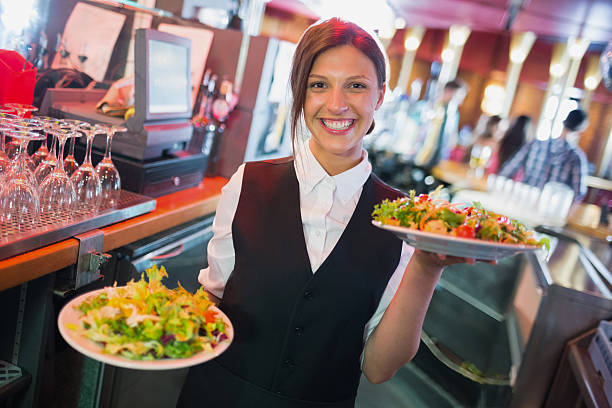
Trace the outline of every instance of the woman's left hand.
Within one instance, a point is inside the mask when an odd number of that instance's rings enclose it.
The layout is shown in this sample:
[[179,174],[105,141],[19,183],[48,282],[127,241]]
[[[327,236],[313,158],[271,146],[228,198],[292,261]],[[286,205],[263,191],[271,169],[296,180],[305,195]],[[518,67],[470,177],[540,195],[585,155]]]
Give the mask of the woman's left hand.
[[493,265],[497,265],[497,261],[491,260],[481,260],[473,258],[469,258],[453,256],[437,253],[428,252],[416,249],[413,255],[414,261],[423,266],[433,267],[442,269],[448,266],[460,263],[474,264],[477,262],[485,262]]

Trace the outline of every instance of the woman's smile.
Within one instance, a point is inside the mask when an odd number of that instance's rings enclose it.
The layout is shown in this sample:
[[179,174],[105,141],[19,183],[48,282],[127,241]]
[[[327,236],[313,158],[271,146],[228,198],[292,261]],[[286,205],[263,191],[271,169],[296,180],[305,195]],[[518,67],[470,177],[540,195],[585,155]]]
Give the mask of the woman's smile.
[[354,119],[321,119],[322,125],[330,132],[336,134],[340,134],[345,133],[354,127],[356,120]]

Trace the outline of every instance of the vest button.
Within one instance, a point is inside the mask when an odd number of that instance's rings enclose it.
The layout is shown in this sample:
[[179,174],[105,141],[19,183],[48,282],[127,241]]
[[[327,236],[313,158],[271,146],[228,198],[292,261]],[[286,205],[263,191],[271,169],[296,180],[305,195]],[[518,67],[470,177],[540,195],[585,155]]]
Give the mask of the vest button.
[[308,300],[312,300],[314,296],[313,297],[313,293],[309,290],[306,290],[304,293],[304,297]]
[[295,363],[291,359],[287,359],[284,361],[284,365],[289,368],[293,368],[295,367]]
[[295,327],[295,331],[296,335],[301,336],[303,334],[304,330],[302,327],[298,326],[299,327]]

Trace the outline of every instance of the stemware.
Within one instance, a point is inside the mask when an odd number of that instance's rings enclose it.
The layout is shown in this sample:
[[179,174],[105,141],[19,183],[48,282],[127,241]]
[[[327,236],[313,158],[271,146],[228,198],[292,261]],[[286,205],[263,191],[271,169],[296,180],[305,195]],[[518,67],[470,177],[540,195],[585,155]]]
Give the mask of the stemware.
[[59,119],[50,118],[43,121],[43,125],[45,132],[52,135],[52,142],[51,149],[49,153],[37,167],[34,173],[36,179],[39,184],[51,173],[57,164],[56,145],[57,147],[57,138],[53,130],[55,126],[59,126],[61,122]]
[[47,147],[48,139],[48,131],[45,125],[48,121],[52,121],[56,119],[46,116],[37,116],[36,119],[40,122],[43,127],[43,131],[45,135],[45,138],[40,145],[36,152],[33,153],[31,157],[37,168],[40,164],[46,157],[49,153],[48,146]]
[[78,200],[85,209],[89,211],[96,211],[101,201],[102,191],[100,180],[91,162],[91,153],[93,142],[95,135],[105,133],[103,129],[96,125],[87,124],[79,127],[84,131],[87,141],[86,154],[83,162],[76,171],[72,174],[70,178],[76,190]]
[[25,118],[28,113],[38,111],[38,108],[34,106],[29,104],[15,103],[7,103],[3,105],[6,109],[7,108],[13,109],[20,118]]
[[[16,120],[20,119],[13,110],[6,108],[0,108],[0,122],[4,123],[9,122],[11,123]],[[7,156],[11,159],[15,156],[18,150],[18,145],[19,145],[18,141],[11,140],[5,143],[4,151]]]
[[20,141],[19,152],[14,161],[18,162],[13,165],[4,179],[5,186],[0,193],[0,222],[14,224],[14,227],[21,230],[30,228],[38,222],[40,209],[39,204],[39,198],[36,186],[27,175],[27,165],[24,159],[25,157],[22,152],[27,150],[28,143],[32,140],[41,140],[43,136],[34,132],[21,130],[13,130],[8,132],[10,137]]
[[[43,130],[43,122],[33,119],[20,119],[22,120],[12,121],[12,125],[16,130],[29,131],[37,133]],[[32,174],[33,174],[37,167],[33,160],[26,150],[20,150],[20,154],[22,154],[26,163]],[[41,134],[41,138],[35,140],[42,140],[43,136]]]
[[4,151],[5,134],[13,129],[9,124],[0,121],[0,190],[2,190],[4,184],[3,180],[3,176],[7,173],[11,165],[11,161]]
[[[63,164],[63,160],[58,160],[56,165],[53,170],[43,181],[39,186],[40,206],[41,213],[50,213],[59,218],[64,219],[71,216],[77,201],[77,197],[75,189],[69,177],[64,170]],[[72,126],[57,126],[53,131],[59,142],[58,157],[62,157],[66,140],[69,138],[82,137],[81,133],[75,131]]]
[[100,126],[101,129],[105,130],[107,136],[105,153],[103,159],[98,164],[95,169],[101,182],[103,200],[110,203],[111,205],[115,205],[118,201],[121,188],[121,181],[119,173],[112,161],[111,155],[112,141],[116,132],[123,132],[127,131],[127,128],[120,126]]
[[[70,142],[69,149],[67,156],[63,160],[64,171],[70,176],[77,170],[79,166],[75,158],[74,154],[75,144],[76,138],[70,138]],[[83,127],[87,127],[90,125],[88,123],[83,121],[72,119],[64,119],[64,121],[74,126],[76,131],[82,132],[84,133]]]

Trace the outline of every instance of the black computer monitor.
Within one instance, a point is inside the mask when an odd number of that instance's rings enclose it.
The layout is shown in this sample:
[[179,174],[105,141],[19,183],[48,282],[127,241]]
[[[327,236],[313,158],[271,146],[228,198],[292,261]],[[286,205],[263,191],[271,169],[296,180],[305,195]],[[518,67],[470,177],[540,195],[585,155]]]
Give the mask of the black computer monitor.
[[135,118],[142,122],[158,120],[190,118],[192,113],[191,90],[191,69],[190,56],[191,40],[171,34],[151,29],[137,29],[135,36],[134,69],[135,75]]

